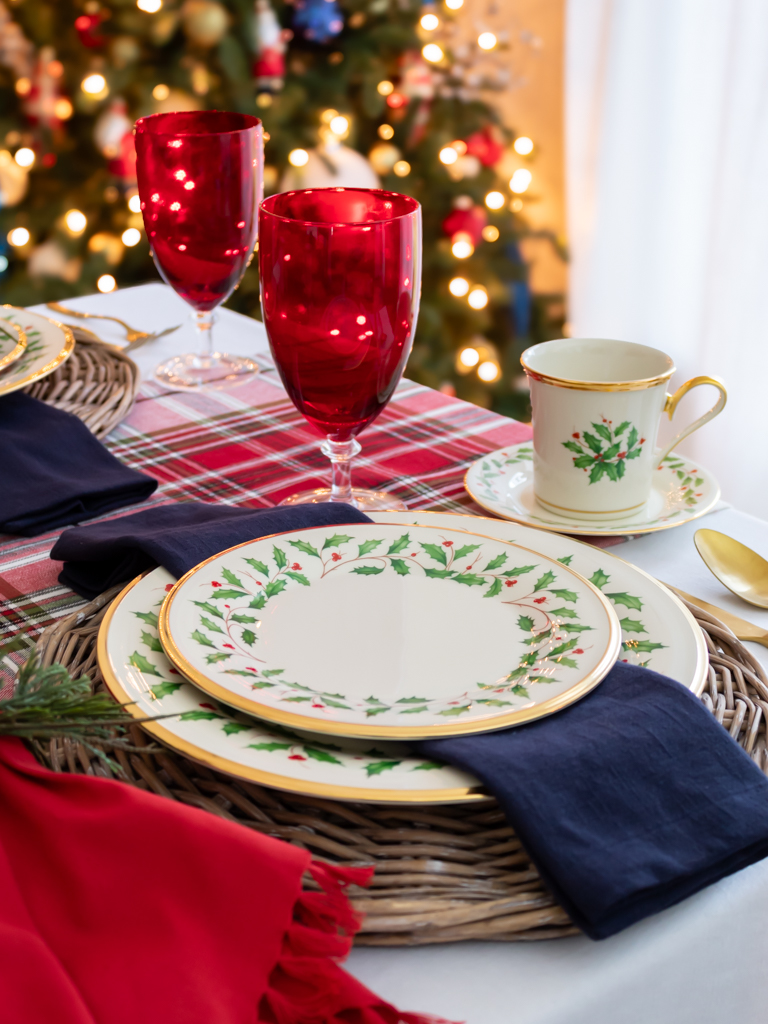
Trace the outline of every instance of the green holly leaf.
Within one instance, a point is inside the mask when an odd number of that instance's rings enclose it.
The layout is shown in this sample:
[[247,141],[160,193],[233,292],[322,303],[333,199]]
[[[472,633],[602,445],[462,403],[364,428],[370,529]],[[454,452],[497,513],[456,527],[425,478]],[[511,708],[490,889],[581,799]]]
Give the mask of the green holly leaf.
[[430,762],[422,762],[414,766],[410,771],[423,770],[430,770],[441,769],[445,767],[445,764],[438,762]]
[[387,554],[391,555],[400,553],[411,545],[410,536],[408,532],[394,542],[388,549]]
[[220,634],[225,635],[224,631],[215,623],[210,619],[204,616],[201,616],[200,621],[203,626],[211,630]]
[[243,731],[246,731],[251,727],[246,725],[232,721],[227,721],[223,727],[223,731],[227,736],[231,735],[235,735]]
[[279,750],[286,750],[291,748],[292,744],[290,743],[282,743],[274,741],[266,742],[251,744],[247,745],[246,749],[265,750],[263,751],[273,752]]
[[353,569],[351,573],[362,575],[375,575],[384,572],[384,567],[370,566],[360,566]]
[[594,464],[594,456],[584,454],[573,460],[575,467],[581,469],[588,468]]
[[266,597],[263,591],[257,594],[251,601],[248,606],[248,608],[253,609],[262,609],[265,605],[266,601]]
[[157,652],[163,652],[163,648],[158,638],[145,631],[142,631],[141,638],[142,644],[151,650]]
[[590,484],[597,482],[602,478],[606,470],[605,464],[601,462],[598,462],[593,464],[589,477]]
[[569,566],[572,560],[573,556],[569,555],[570,556],[565,556],[557,559],[557,561],[567,566]]
[[255,643],[257,639],[257,635],[250,629],[244,628],[241,635],[242,642],[250,646],[251,646]]
[[519,628],[526,632],[529,632],[533,631],[534,625],[533,619],[529,616],[524,615],[520,615],[517,620],[517,624]]
[[703,478],[697,477],[694,482],[694,486],[697,487],[703,486],[704,482]]
[[149,687],[150,691],[155,699],[160,699],[167,696],[170,696],[181,688],[182,684],[174,682],[165,681],[163,682]]
[[501,591],[502,587],[502,582],[501,578],[495,578],[488,590],[483,595],[484,598],[491,598],[498,595]]
[[515,567],[502,573],[503,576],[509,578],[523,575],[532,571],[538,567],[535,565],[529,565],[527,566]]
[[530,636],[523,640],[522,643],[529,646],[537,645],[551,635],[552,631],[551,628],[544,632]]
[[600,454],[602,451],[602,444],[598,438],[588,432],[584,432],[584,440],[592,451],[596,454]]
[[366,772],[368,777],[380,774],[386,770],[390,770],[402,763],[400,760],[385,760],[376,762],[366,765]]
[[382,706],[380,707],[375,707],[366,709],[366,717],[372,717],[381,713],[385,712],[389,710],[389,706]]
[[202,645],[214,648],[215,644],[204,634],[198,630],[196,630],[190,634],[190,638]]
[[619,437],[630,425],[629,421],[623,421],[617,428],[614,433],[614,437]]
[[453,707],[441,711],[437,714],[447,717],[452,716],[457,716],[469,711],[471,708],[471,703],[466,705]]
[[425,705],[420,706],[410,707],[399,712],[401,714],[406,714],[419,713],[427,710],[427,706]]
[[208,613],[208,614],[218,618],[223,619],[224,617],[223,613],[217,608],[209,602],[193,601],[192,603],[199,607]]
[[593,627],[577,623],[566,622],[558,625],[557,629],[570,633],[579,633],[593,630]]
[[628,450],[626,458],[628,459],[632,459],[636,458],[640,456],[642,452],[642,448],[636,448],[631,450]]
[[358,546],[358,557],[362,557],[372,551],[382,543],[381,539],[377,540],[368,540]]
[[397,574],[402,576],[410,574],[410,569],[406,562],[401,559],[391,558],[391,565]]
[[620,480],[625,474],[626,467],[624,459],[620,459],[616,465],[617,476]]
[[609,478],[615,482],[618,480],[618,468],[615,464],[611,463],[606,463],[604,466],[605,471]]
[[512,688],[512,692],[516,695],[522,697],[526,699],[530,699],[529,693],[525,686],[518,684]]
[[310,758],[320,762],[331,764],[341,765],[342,761],[332,755],[328,751],[304,745],[303,749],[307,756]]
[[511,706],[511,702],[494,699],[478,699],[477,702],[478,703],[491,707]]
[[352,540],[352,536],[348,535],[336,534],[329,538],[324,542],[322,550],[324,551],[332,547],[337,547]]
[[298,572],[286,570],[285,575],[290,578],[304,586],[310,586],[310,582],[306,576]]
[[457,549],[454,553],[454,560],[460,560],[466,557],[474,551],[480,548],[480,544],[466,544]]
[[231,620],[236,623],[243,624],[253,624],[257,621],[254,617],[243,614],[237,613],[231,614]]
[[597,434],[606,441],[610,443],[612,439],[612,435],[609,429],[605,424],[599,423],[592,423],[592,425]]
[[610,580],[610,576],[606,574],[600,569],[599,569],[590,577],[589,582],[599,589],[600,589]]
[[292,540],[288,543],[298,550],[306,554],[321,559],[320,553],[309,543],[303,540],[298,540],[296,541]]
[[283,674],[285,670],[279,669],[269,669],[262,671],[262,676],[267,677],[271,677]]
[[294,696],[292,697],[287,697],[281,698],[283,701],[296,703],[301,702],[311,702],[314,698],[307,696]]
[[555,659],[560,655],[564,654],[577,646],[579,642],[578,638],[573,638],[557,646],[547,653],[547,658]]
[[567,448],[570,451],[578,455],[582,454],[582,448],[577,442],[573,441],[569,441],[565,442],[562,442],[563,446]]
[[468,586],[485,585],[485,579],[481,576],[469,573],[462,573],[464,574],[459,574],[453,577],[454,581]]
[[574,659],[566,657],[562,657],[558,659],[558,665],[573,668],[578,668],[578,663]]
[[[253,682],[251,686],[252,689],[257,689],[272,688],[276,685],[273,683],[261,680],[256,680],[258,681]],[[242,675],[250,675],[246,672],[243,672]]]
[[623,591],[618,593],[609,593],[605,595],[616,604],[620,604],[631,610],[641,611],[643,606],[641,601],[638,597],[632,596]]
[[[248,678],[253,680],[257,674],[253,672],[244,670],[226,669],[222,673]],[[254,682],[252,689],[253,688],[262,688],[265,686],[272,686],[273,684]]]
[[576,618],[578,613],[574,610],[563,607],[554,610],[550,613],[553,618],[557,617]]
[[483,572],[489,572],[499,568],[506,562],[507,558],[506,553],[501,553],[493,559],[484,567]]
[[619,621],[623,632],[646,633],[647,631],[641,621],[628,618],[624,618]]
[[429,568],[425,568],[424,571],[426,577],[433,578],[439,578],[443,579],[450,578],[456,575],[455,570],[445,569],[441,570]]
[[379,699],[374,697],[370,697],[365,699],[365,703],[376,705],[381,705],[384,703]]
[[342,709],[351,710],[349,706],[345,704],[340,702],[324,696],[322,699],[324,703],[328,706]]
[[445,549],[440,545],[429,543],[421,543],[421,547],[425,551],[434,559],[443,565],[447,565],[447,559]]
[[214,720],[222,718],[223,716],[215,712],[209,711],[204,711],[193,710],[184,713],[180,715],[180,721],[191,721]]
[[264,588],[264,593],[267,599],[271,598],[281,592],[286,588],[287,584],[286,579],[279,578],[266,584]]
[[157,629],[158,625],[158,618],[157,614],[150,612],[133,612],[140,620]]
[[420,698],[412,697],[410,698],[403,698],[399,699],[396,703],[401,704],[421,704],[428,703],[428,698]]
[[218,599],[237,599],[248,596],[246,592],[241,590],[236,590],[225,588],[216,590],[210,597],[211,600]]
[[621,447],[620,443],[616,443],[609,447],[604,454],[604,458],[606,462],[616,457]]
[[279,569],[284,568],[288,563],[287,557],[284,551],[276,546],[273,545],[273,558]]
[[578,594],[572,590],[566,589],[550,589],[551,593],[561,600],[576,603],[578,599]]
[[244,586],[240,579],[232,572],[226,568],[221,568],[221,574],[225,580],[233,586],[244,589]]
[[263,562],[259,560],[251,558],[245,558],[244,561],[254,569],[259,574],[269,577],[270,573],[268,566]]
[[545,588],[548,588],[551,583],[555,581],[556,577],[554,573],[550,570],[548,570],[537,580],[533,590],[534,593]]
[[521,665],[508,674],[505,681],[510,682],[515,679],[527,675],[527,668]]
[[636,445],[639,436],[636,428],[633,426],[628,436],[628,448],[631,449]]
[[648,653],[666,647],[666,645],[660,643],[656,643],[646,640],[631,640],[623,643],[622,646],[625,651],[631,650],[632,651]]
[[215,664],[230,659],[232,655],[226,652],[218,652],[216,653],[205,655],[205,660],[207,664]]

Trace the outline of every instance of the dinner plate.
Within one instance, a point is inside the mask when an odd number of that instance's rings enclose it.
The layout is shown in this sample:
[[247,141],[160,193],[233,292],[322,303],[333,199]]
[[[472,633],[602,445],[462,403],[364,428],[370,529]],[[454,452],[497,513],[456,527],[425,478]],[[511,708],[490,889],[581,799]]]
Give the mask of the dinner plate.
[[473,463],[465,475],[465,489],[479,505],[498,516],[542,529],[580,535],[633,535],[671,528],[697,518],[712,510],[720,498],[720,488],[713,475],[699,464],[673,452],[665,457],[654,476],[651,496],[644,509],[628,519],[596,521],[562,516],[545,509],[536,500],[533,489],[533,451],[531,442],[524,442],[492,452]]
[[615,607],[622,627],[622,661],[650,668],[683,684],[700,697],[707,679],[708,661],[706,643],[693,616],[677,597],[650,575],[611,553],[570,537],[503,520],[463,514],[423,511],[407,512],[368,512],[369,517],[378,523],[394,524],[402,528],[411,525],[427,525],[487,535],[506,541],[513,541],[567,564],[599,588]]
[[6,321],[0,318],[0,371],[4,370],[19,358],[26,351],[27,341],[25,332],[16,324],[11,321]]
[[75,345],[75,339],[69,327],[33,312],[20,308],[5,305],[1,307],[3,319],[10,321],[24,331],[27,341],[24,354],[5,370],[0,378],[0,396],[27,386],[51,373],[69,357]]
[[199,687],[220,700],[265,719],[318,732],[389,740],[491,731],[539,718],[571,704],[600,683],[620,652],[620,627],[611,602],[594,586],[563,563],[520,546],[442,528],[365,524],[292,531],[238,545],[209,559],[188,572],[166,596],[159,618],[160,642],[173,665]]
[[185,756],[236,777],[286,791],[345,800],[396,803],[452,803],[487,799],[476,779],[461,770],[413,755],[403,743],[382,743],[344,738],[334,739],[304,731],[299,732],[255,720],[219,704],[180,676],[163,653],[158,637],[157,616],[166,593],[175,579],[160,567],[130,583],[114,601],[101,624],[98,641],[99,667],[110,691],[137,719],[165,716],[144,726],[154,737]]

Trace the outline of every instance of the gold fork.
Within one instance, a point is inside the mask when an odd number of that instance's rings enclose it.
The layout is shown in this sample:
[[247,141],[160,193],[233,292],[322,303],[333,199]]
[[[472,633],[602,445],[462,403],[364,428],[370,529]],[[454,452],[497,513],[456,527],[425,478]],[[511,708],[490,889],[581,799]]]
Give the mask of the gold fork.
[[124,321],[114,316],[88,313],[72,309],[57,302],[48,302],[47,307],[58,313],[83,319],[100,319],[109,320],[117,323],[126,330],[126,339],[133,348],[137,347],[145,342],[159,338],[178,329],[182,325],[177,325],[158,332],[145,332],[133,328]]

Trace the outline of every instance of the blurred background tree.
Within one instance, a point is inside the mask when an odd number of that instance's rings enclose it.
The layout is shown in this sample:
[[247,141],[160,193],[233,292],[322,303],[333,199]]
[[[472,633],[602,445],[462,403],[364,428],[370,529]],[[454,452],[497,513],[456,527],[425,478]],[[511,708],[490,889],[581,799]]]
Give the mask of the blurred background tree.
[[[232,109],[261,115],[267,132],[265,190],[336,185],[385,188],[408,193],[422,202],[424,217],[423,299],[408,376],[516,417],[527,417],[527,392],[521,387],[518,358],[526,344],[562,333],[562,302],[532,297],[518,243],[526,233],[525,202],[534,150],[531,140],[514,136],[483,97],[510,84],[504,27],[494,28],[494,10],[486,11],[485,29],[469,42],[459,32],[454,16],[465,0],[446,0],[438,6],[414,0],[18,0],[0,0],[0,290],[3,302],[24,305],[157,279],[144,233],[136,186],[132,126],[136,117],[159,111],[202,108]],[[255,262],[227,306],[260,319]]]

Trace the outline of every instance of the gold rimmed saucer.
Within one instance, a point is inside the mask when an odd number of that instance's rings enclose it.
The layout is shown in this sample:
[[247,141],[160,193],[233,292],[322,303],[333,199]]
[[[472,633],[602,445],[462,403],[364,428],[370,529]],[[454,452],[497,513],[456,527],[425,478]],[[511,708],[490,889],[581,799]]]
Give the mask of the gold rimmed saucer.
[[36,313],[6,304],[1,307],[3,323],[18,329],[25,335],[26,343],[23,352],[3,373],[0,379],[0,396],[24,388],[51,373],[69,357],[74,348],[75,338],[69,327]]

